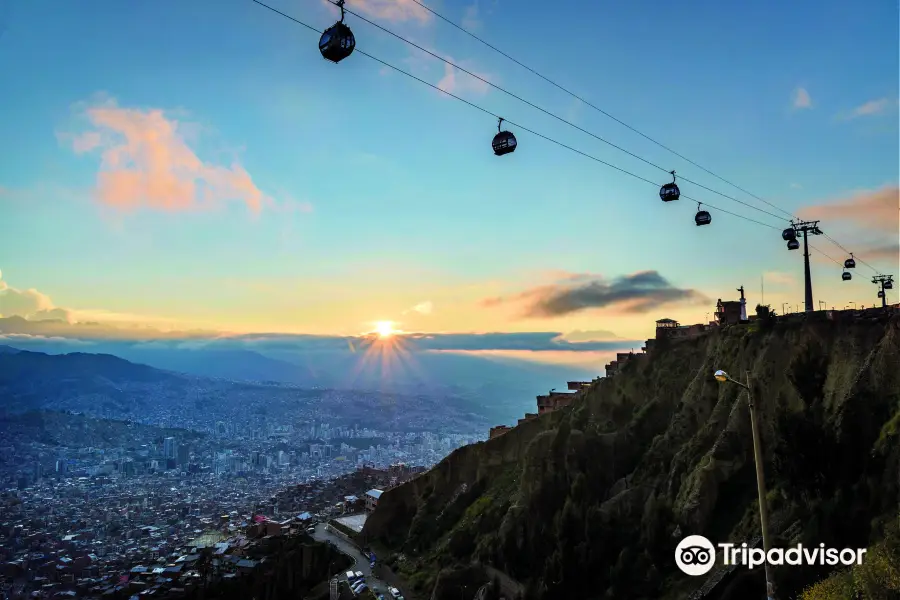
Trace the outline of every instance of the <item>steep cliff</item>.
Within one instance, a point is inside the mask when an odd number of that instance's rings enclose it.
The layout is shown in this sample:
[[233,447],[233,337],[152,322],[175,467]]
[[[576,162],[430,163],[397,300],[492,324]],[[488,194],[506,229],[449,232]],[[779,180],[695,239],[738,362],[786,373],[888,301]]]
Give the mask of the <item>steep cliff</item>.
[[[830,321],[737,326],[696,339],[665,344],[652,356],[628,363],[617,377],[599,381],[572,407],[525,423],[495,439],[459,449],[422,476],[383,495],[363,534],[383,544],[393,555],[389,560],[429,594],[440,570],[477,564],[488,568],[464,589],[475,590],[492,572],[521,583],[527,598],[688,598],[738,598],[748,589],[758,598],[761,570],[732,572],[720,566],[704,577],[684,576],[674,565],[674,548],[683,536],[700,533],[715,542],[758,543],[758,511],[747,396],[738,385],[717,383],[711,375],[719,367],[742,379],[749,370],[760,417],[772,530],[778,543],[863,547],[879,538],[884,520],[897,519],[900,456],[900,317],[848,323]],[[829,573],[821,568],[785,567],[777,575],[781,593],[791,594]]]

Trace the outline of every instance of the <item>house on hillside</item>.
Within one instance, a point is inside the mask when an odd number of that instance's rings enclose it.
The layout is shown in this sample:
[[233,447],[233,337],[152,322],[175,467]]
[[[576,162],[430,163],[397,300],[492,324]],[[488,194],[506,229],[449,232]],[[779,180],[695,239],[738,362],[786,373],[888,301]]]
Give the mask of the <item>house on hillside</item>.
[[508,426],[504,425],[498,425],[490,428],[489,435],[489,439],[492,439],[501,435],[512,429]]
[[569,405],[572,401],[576,394],[569,392],[556,392],[551,390],[547,395],[540,395],[536,397],[537,401],[538,415],[541,415]]
[[368,513],[374,511],[383,492],[382,490],[378,489],[372,489],[367,491],[365,495],[365,506]]

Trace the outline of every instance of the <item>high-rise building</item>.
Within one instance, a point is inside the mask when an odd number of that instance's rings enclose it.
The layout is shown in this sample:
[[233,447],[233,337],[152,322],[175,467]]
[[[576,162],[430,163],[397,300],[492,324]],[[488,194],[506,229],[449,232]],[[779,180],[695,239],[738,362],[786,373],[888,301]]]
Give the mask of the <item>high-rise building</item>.
[[190,447],[184,444],[177,446],[176,455],[176,463],[179,465],[187,465],[189,462],[190,451]]
[[177,443],[174,437],[168,437],[164,439],[163,455],[167,459],[175,459],[177,454]]

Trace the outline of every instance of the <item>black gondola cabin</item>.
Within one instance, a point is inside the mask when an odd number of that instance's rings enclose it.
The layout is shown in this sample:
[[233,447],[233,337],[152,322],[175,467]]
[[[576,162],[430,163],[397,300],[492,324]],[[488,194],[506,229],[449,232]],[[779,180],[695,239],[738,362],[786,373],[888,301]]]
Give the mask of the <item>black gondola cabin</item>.
[[783,230],[782,235],[783,240],[788,241],[796,239],[796,231],[792,228],[788,228]]
[[680,191],[676,183],[672,182],[663,185],[660,189],[659,194],[662,201],[666,202],[678,200],[680,196]]
[[493,137],[492,144],[492,148],[495,155],[500,156],[514,152],[517,146],[517,141],[513,133],[505,130],[501,130],[503,119],[502,117],[498,117],[498,133]]
[[707,225],[711,223],[711,216],[709,212],[705,210],[699,210],[695,216],[695,224],[698,226]]
[[799,243],[796,239],[792,239],[788,241],[787,248],[790,250],[795,250],[799,248]]
[[850,272],[848,272],[844,271],[842,274],[842,280],[844,281],[848,281],[852,279],[852,276]]
[[342,22],[337,22],[331,27],[324,31],[320,39],[319,48],[321,53],[324,58],[332,62],[337,63],[351,55],[355,47],[355,38],[349,27]]
[[855,268],[856,264],[855,263],[855,259],[854,259],[851,254],[851,257],[845,260],[844,265],[845,268]]
[[676,178],[674,170],[669,173],[673,176],[673,181],[665,184],[661,187],[659,193],[660,199],[664,202],[668,202],[678,200],[680,197],[680,191],[675,181]]
[[884,289],[892,289],[892,281],[885,281],[883,285]]
[[517,141],[514,135],[508,131],[501,131],[495,135],[492,141],[492,146],[494,154],[500,156],[516,151]]

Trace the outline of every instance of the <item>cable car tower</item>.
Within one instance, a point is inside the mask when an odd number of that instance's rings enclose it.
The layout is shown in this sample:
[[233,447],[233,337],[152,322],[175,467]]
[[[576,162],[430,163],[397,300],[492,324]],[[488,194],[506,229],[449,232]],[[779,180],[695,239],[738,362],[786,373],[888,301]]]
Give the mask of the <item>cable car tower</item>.
[[878,275],[873,276],[872,283],[880,286],[877,296],[882,300],[882,308],[886,308],[887,304],[886,294],[885,290],[889,290],[893,288],[893,275],[876,274]]
[[805,311],[810,312],[814,310],[809,260],[808,239],[808,235],[821,235],[824,233],[818,226],[818,220],[814,221],[795,221],[791,220],[791,227],[782,231],[782,238],[788,242],[787,247],[790,250],[799,249],[798,234],[802,234],[804,245],[805,298]]

